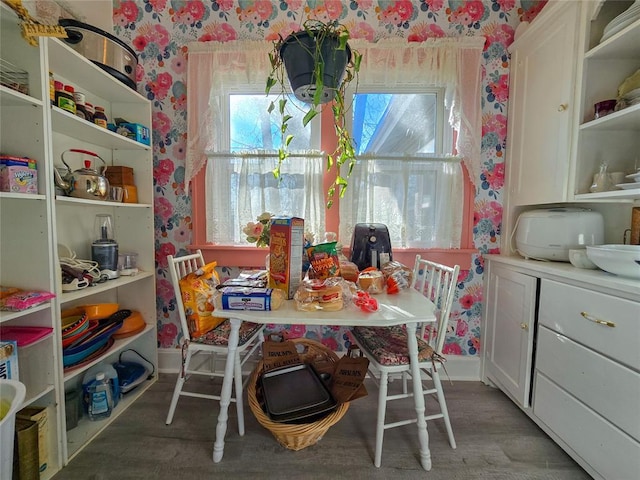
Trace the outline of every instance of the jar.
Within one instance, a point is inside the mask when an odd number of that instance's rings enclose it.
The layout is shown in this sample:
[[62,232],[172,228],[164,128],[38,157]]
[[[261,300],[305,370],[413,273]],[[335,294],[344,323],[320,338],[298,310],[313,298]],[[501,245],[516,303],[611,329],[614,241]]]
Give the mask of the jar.
[[62,89],[58,89],[59,85],[58,84],[62,85],[61,82],[56,82],[56,96],[55,94],[56,105],[60,108],[69,112],[75,115],[76,111],[76,107],[75,102],[73,97],[74,89],[71,85],[64,85]]
[[77,116],[83,119],[87,119],[85,104],[85,95],[80,92],[74,92],[74,99],[76,106],[76,116]]
[[85,108],[86,120],[93,123],[94,111],[94,109],[93,104],[89,103],[90,102],[85,102]]
[[99,106],[95,106],[95,112],[93,116],[93,122],[98,125],[104,128],[108,128],[107,127],[108,120],[106,115],[104,112],[104,107]]

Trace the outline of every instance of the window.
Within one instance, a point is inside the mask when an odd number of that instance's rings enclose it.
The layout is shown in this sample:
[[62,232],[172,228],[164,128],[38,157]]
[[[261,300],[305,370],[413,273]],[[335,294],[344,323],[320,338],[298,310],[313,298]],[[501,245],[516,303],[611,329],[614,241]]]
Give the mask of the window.
[[[302,208],[300,194],[304,195],[304,212],[322,212],[311,222],[321,226],[323,214],[328,230],[341,231],[341,238],[350,238],[345,226],[371,219],[386,218],[391,227],[394,243],[412,249],[457,247],[455,241],[433,242],[445,232],[448,238],[459,237],[460,223],[463,227],[463,248],[471,248],[470,213],[472,183],[479,182],[481,167],[480,151],[481,125],[480,91],[482,38],[462,37],[427,40],[422,43],[409,43],[399,40],[382,40],[374,44],[355,42],[351,45],[363,53],[359,85],[352,128],[360,149],[357,173],[351,176],[347,198],[324,213],[324,191],[331,180],[324,179],[324,188],[318,179],[324,174],[325,163],[312,154],[318,146],[317,131],[324,131],[322,123],[311,128],[307,145],[296,145],[302,151],[289,160],[291,183],[286,190],[291,208]],[[241,221],[227,213],[232,202],[239,211],[246,208],[248,197],[262,206],[271,199],[284,202],[269,176],[273,159],[262,149],[277,148],[269,122],[264,122],[263,109],[253,100],[248,101],[251,108],[243,108],[242,94],[263,97],[264,80],[269,69],[267,42],[196,42],[189,45],[188,100],[188,141],[185,174],[187,185],[194,189],[194,246],[207,249],[210,241],[238,245]],[[224,111],[239,115],[253,114],[261,120],[250,128],[251,135],[231,133],[231,113],[226,117]],[[455,146],[463,159],[465,169],[450,158],[441,158],[454,143],[448,136],[449,124],[456,129]],[[468,186],[464,202],[465,222],[458,222],[460,209],[454,206],[464,185]],[[204,181],[205,164],[207,176],[221,182],[215,189]],[[251,176],[245,176],[240,165],[257,169]],[[243,186],[254,194],[247,197],[237,194]],[[326,137],[319,140],[325,151],[331,151]],[[258,153],[262,154],[261,161],[246,161]],[[211,194],[223,196],[216,201],[206,197]],[[412,116],[420,112],[426,115],[417,120]],[[283,213],[279,207],[268,210]]]
[[[426,89],[426,93],[411,93],[373,92],[356,94],[352,106],[353,113],[351,127],[360,159],[351,178],[347,196],[339,203],[340,239],[350,239],[356,222],[376,222],[388,225],[394,248],[459,247],[462,193],[461,173],[456,163],[448,159],[438,159],[445,144],[451,145],[450,128],[445,128],[444,92],[440,89]],[[289,123],[295,136],[290,148],[294,153],[281,168],[282,177],[279,183],[272,173],[278,160],[275,152],[281,141],[276,114],[268,114],[269,98],[262,94],[229,93],[223,107],[228,132],[222,143],[233,155],[213,155],[207,165],[207,240],[216,244],[236,245],[247,243],[239,228],[265,211],[305,218],[309,231],[325,232],[325,212],[323,198],[324,159],[319,155],[318,122],[302,127],[301,119],[308,107],[290,97],[292,105],[287,113],[294,117]],[[453,218],[458,219],[451,230],[442,227]]]

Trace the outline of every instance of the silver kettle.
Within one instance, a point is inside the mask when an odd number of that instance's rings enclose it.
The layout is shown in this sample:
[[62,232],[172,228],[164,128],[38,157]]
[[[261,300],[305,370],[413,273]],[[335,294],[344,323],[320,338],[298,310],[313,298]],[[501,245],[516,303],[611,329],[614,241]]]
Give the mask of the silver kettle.
[[[78,198],[98,200],[107,200],[109,193],[109,182],[105,175],[107,168],[105,161],[95,153],[86,150],[78,149],[69,149],[62,153],[62,163],[67,167],[67,171],[64,177],[54,168],[54,177],[56,186],[63,190],[66,195]],[[92,156],[99,159],[103,165],[99,172],[91,167],[92,160],[84,160],[85,167],[76,171],[72,171],[64,157],[67,153],[79,153]]]

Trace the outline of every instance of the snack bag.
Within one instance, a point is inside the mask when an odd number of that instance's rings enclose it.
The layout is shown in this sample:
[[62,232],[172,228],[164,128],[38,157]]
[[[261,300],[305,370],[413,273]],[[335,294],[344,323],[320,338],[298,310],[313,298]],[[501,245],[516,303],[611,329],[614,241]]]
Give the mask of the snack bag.
[[308,272],[309,278],[324,280],[330,277],[336,277],[340,276],[340,265],[336,248],[336,242],[329,242],[311,246],[307,248],[307,254],[311,265]]
[[216,287],[219,283],[219,278],[215,268],[218,262],[211,262],[194,272],[188,274],[179,280],[179,284],[190,334],[192,338],[198,338],[217,326],[223,322],[226,318],[217,317],[213,315],[214,309],[213,303],[210,300],[216,291]]

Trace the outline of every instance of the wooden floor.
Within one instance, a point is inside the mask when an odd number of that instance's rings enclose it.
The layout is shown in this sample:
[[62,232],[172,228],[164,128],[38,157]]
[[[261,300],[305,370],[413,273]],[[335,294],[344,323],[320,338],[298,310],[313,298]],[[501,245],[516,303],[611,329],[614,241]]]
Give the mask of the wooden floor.
[[479,382],[447,382],[445,389],[458,449],[450,449],[441,419],[428,423],[433,467],[429,473],[421,469],[418,458],[418,439],[415,425],[388,430],[385,437],[381,469],[373,466],[373,454],[377,387],[367,382],[369,396],[353,402],[345,416],[316,444],[300,451],[291,451],[279,445],[269,431],[258,424],[245,401],[246,435],[238,436],[235,409],[232,403],[223,461],[217,465],[211,461],[218,407],[213,401],[182,397],[172,424],[166,427],[165,420],[176,376],[165,374],[145,394],[55,476],[53,480],[154,479],[350,479],[388,479],[473,480],[477,479],[506,480],[574,480],[591,478],[502,393]]

